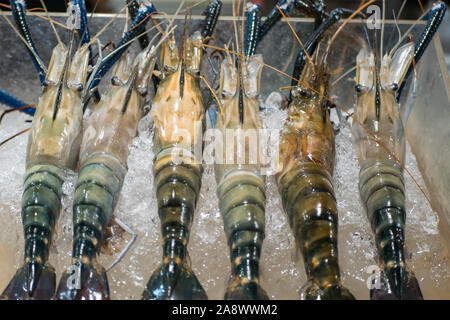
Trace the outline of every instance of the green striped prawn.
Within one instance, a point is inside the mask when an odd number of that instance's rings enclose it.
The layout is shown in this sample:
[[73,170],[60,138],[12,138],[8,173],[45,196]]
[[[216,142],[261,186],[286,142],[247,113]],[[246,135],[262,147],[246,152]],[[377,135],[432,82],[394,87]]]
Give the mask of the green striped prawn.
[[353,295],[342,284],[338,259],[337,235],[338,231],[338,215],[332,177],[335,159],[335,144],[333,128],[330,119],[330,103],[326,98],[329,88],[329,75],[328,68],[333,42],[339,30],[333,36],[326,45],[323,55],[316,64],[311,56],[320,52],[316,48],[324,33],[328,29],[342,17],[343,9],[334,9],[309,38],[299,53],[293,73],[300,75],[300,80],[292,89],[286,122],[281,134],[279,153],[282,168],[276,177],[284,209],[287,214],[298,247],[302,253],[308,281],[300,290],[300,299],[317,300],[340,299],[354,299]]
[[51,244],[55,226],[61,207],[62,185],[64,181],[64,170],[69,169],[74,169],[77,162],[81,139],[81,125],[83,116],[82,103],[82,89],[87,79],[89,60],[89,49],[87,45],[81,46],[75,53],[73,57],[70,56],[71,47],[67,48],[61,43],[54,48],[44,84],[43,92],[40,97],[32,123],[28,143],[26,161],[26,170],[24,178],[24,190],[22,198],[22,216],[25,241],[24,264],[17,272],[3,293],[3,297],[10,299],[51,299],[55,291],[56,283],[55,271],[48,261],[50,244]]
[[[259,284],[259,263],[265,228],[265,182],[261,172],[260,164],[249,159],[251,148],[245,143],[245,133],[251,132],[258,134],[257,130],[262,128],[262,124],[259,118],[259,103],[258,99],[259,85],[262,65],[255,61],[240,61],[239,72],[233,60],[229,57],[222,63],[221,72],[221,85],[220,89],[223,108],[223,115],[218,115],[216,128],[222,132],[224,138],[227,130],[234,130],[244,132],[236,137],[236,150],[242,150],[228,153],[221,164],[215,164],[215,171],[220,210],[223,217],[225,231],[230,248],[230,260],[232,261],[231,282],[225,295],[225,299],[268,299],[267,295]],[[235,158],[239,152],[246,155],[244,161],[240,161]],[[262,59],[261,55],[253,55],[252,59]],[[237,75],[242,71],[242,76]]]
[[360,163],[359,186],[361,199],[364,205],[375,236],[375,240],[379,255],[381,270],[381,279],[370,291],[371,299],[423,299],[419,284],[412,271],[408,268],[404,251],[406,210],[405,209],[405,188],[403,174],[405,155],[405,134],[398,101],[405,81],[424,52],[438,28],[446,11],[446,5],[442,2],[435,2],[428,13],[428,22],[417,44],[409,42],[397,49],[403,38],[398,43],[388,54],[378,57],[375,50],[362,49],[356,59],[357,73],[355,77],[357,97],[354,117],[359,121],[354,121],[352,128]]
[[161,223],[163,254],[162,263],[153,273],[143,293],[143,299],[173,300],[184,299],[208,299],[205,291],[190,267],[187,248],[191,226],[201,185],[201,180],[203,169],[201,161],[195,157],[195,150],[202,147],[203,122],[205,114],[199,75],[203,57],[203,43],[207,42],[213,31],[222,5],[221,1],[213,0],[209,4],[203,30],[195,32],[186,39],[183,34],[180,53],[173,37],[162,44],[161,57],[162,70],[160,83],[152,103],[151,114],[154,120],[154,145],[155,155],[153,171],[158,210]]
[[[261,11],[259,5],[248,3],[246,10],[246,32],[245,43],[243,47],[244,56],[240,55],[232,59],[228,52],[221,66],[219,94],[220,100],[220,113],[218,112],[215,127],[224,139],[222,145],[224,150],[222,158],[216,158],[215,173],[219,206],[224,222],[224,228],[230,250],[231,270],[231,275],[224,299],[233,300],[268,300],[267,294],[260,284],[260,259],[265,232],[265,180],[262,174],[259,148],[261,143],[259,134],[262,124],[259,113],[259,95],[262,67],[262,55],[254,53],[259,39]],[[236,39],[239,49],[242,39]],[[230,138],[229,132],[233,132]]]
[[127,170],[127,159],[129,155],[129,146],[137,131],[137,125],[142,116],[149,83],[153,72],[156,60],[156,47],[151,44],[134,59],[128,53],[122,56],[114,67],[112,80],[109,89],[88,119],[84,130],[80,153],[80,168],[74,196],[73,215],[74,234],[72,260],[73,268],[76,272],[78,287],[71,286],[72,272],[66,272],[61,278],[57,293],[57,299],[73,299],[102,300],[110,298],[108,282],[105,269],[97,263],[97,259],[104,237],[106,228],[111,220]]

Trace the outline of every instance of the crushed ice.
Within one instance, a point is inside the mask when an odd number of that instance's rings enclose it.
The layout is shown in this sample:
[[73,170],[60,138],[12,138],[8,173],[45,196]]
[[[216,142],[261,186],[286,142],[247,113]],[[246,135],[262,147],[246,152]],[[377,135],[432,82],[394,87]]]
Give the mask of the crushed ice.
[[[108,273],[112,299],[139,299],[147,281],[161,260],[160,224],[157,212],[152,170],[153,160],[151,120],[148,115],[139,123],[139,137],[134,138],[128,162],[129,167],[115,215],[137,233],[137,241],[122,261]],[[341,127],[336,137],[336,160],[334,179],[339,212],[339,256],[343,282],[358,299],[367,299],[369,294],[366,284],[368,267],[376,264],[376,253],[371,230],[365,213],[360,203],[357,182],[359,169],[349,127]],[[449,263],[443,240],[438,231],[438,216],[430,208],[425,198],[405,172],[407,217],[406,242],[410,267],[419,279],[425,298],[449,297]],[[215,191],[216,185],[213,167],[206,164],[203,176],[201,192],[191,232],[189,250],[192,267],[211,299],[222,299],[230,272],[229,253]],[[261,283],[272,299],[298,299],[298,290],[306,281],[301,256],[295,251],[295,241],[282,208],[277,186],[272,175],[266,179],[267,187],[266,220],[266,237],[264,242],[261,262],[262,274]],[[25,156],[28,134],[23,134],[0,148],[0,275],[0,290],[2,290],[22,262],[23,256],[23,238],[20,213],[23,176],[25,165]],[[57,277],[69,266],[72,243],[72,205],[76,174],[67,171],[67,179],[63,186],[63,205],[51,254],[50,262],[57,270]],[[278,105],[280,101],[276,95],[265,101],[269,106],[262,112],[264,125],[268,128],[280,128],[287,113],[269,105]],[[0,126],[0,141],[30,125],[24,121],[31,118],[21,113],[7,116]],[[407,145],[406,165],[420,185],[424,185],[413,154]],[[112,255],[103,254],[99,260],[106,268],[117,256],[117,252]],[[123,241],[128,241],[130,237],[124,237]]]

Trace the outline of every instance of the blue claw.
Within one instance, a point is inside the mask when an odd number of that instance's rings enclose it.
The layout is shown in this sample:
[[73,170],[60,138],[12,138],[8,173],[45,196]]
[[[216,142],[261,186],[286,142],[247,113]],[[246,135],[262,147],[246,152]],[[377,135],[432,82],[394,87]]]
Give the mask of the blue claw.
[[268,32],[282,17],[281,13],[280,12],[277,7],[279,7],[282,12],[286,14],[287,13],[288,13],[292,10],[293,6],[293,1],[291,0],[280,0],[272,10],[267,17],[267,18],[261,26],[261,29],[259,37],[259,42]]
[[46,75],[45,67],[33,41],[28,25],[26,21],[26,6],[24,0],[10,0],[12,14],[19,32],[22,37],[24,38],[28,45],[27,44],[26,48],[29,54],[38,73],[41,84],[44,82]]
[[[435,2],[427,15],[422,19],[427,19],[427,24],[420,38],[415,47],[414,58],[416,65],[422,56],[426,49],[429,45],[434,35],[437,31],[442,21],[446,11],[447,7],[444,2]],[[414,67],[415,66],[411,65],[408,70],[403,82],[400,87],[398,91],[397,97],[397,101],[400,101],[400,97],[405,85],[406,81],[411,73]]]
[[212,35],[216,25],[223,5],[222,1],[218,0],[213,0],[208,6],[205,11],[204,14],[206,16],[204,21],[203,23],[203,27],[201,32],[203,39],[213,36]]
[[[144,0],[134,20],[128,29],[128,30],[119,42],[116,49],[103,61],[96,72],[93,76],[88,86],[88,92],[94,91],[93,95],[96,95],[97,99],[99,98],[98,94],[96,90],[102,78],[117,61],[130,45],[131,43],[124,45],[144,31],[145,27],[149,20],[149,16],[157,11],[154,5],[149,1]],[[85,104],[86,106],[90,97],[89,97]]]
[[251,4],[248,8],[246,12],[246,33],[244,50],[246,56],[250,56],[255,54],[256,48],[258,44],[260,39],[261,27],[261,9],[260,5],[256,4]]
[[[71,2],[72,6],[77,7],[79,11],[78,11],[80,15],[80,23],[79,34],[82,44],[86,44],[90,42],[90,34],[88,26],[87,12],[86,10],[85,1],[83,0],[71,0]],[[89,46],[90,56],[91,58],[92,56],[92,51],[91,46]]]

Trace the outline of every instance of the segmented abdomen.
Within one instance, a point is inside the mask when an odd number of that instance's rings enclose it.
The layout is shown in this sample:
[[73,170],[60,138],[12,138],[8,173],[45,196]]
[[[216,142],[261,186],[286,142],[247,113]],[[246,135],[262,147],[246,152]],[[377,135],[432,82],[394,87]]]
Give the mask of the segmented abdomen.
[[366,207],[368,216],[375,234],[377,247],[380,253],[386,267],[390,268],[399,264],[403,267],[404,263],[404,253],[403,249],[404,243],[405,209],[404,182],[402,169],[395,161],[375,161],[366,164],[361,168],[359,178],[359,185],[361,198]]
[[282,176],[279,182],[279,187],[284,209],[287,214],[298,245],[302,253],[308,276],[318,281],[321,287],[325,287],[329,284],[340,285],[340,275],[338,263],[337,231],[338,225],[337,207],[330,173],[322,167],[311,162],[304,162],[297,165]]
[[29,165],[25,173],[24,186],[24,190],[22,198],[22,216],[25,239],[25,258],[26,262],[33,261],[40,263],[44,263],[48,259],[49,249],[56,220],[58,219],[61,203],[63,176],[63,170],[57,165],[36,163]]
[[103,238],[105,230],[110,221],[121,190],[126,172],[126,168],[121,164],[119,160],[110,155],[100,154],[94,154],[86,159],[83,163],[80,170],[76,188],[73,207],[74,213],[74,227],[73,258],[79,258],[85,256],[91,259],[99,252]]
[[172,259],[177,259],[184,260],[186,253],[186,248],[189,237],[190,229],[201,184],[201,178],[203,170],[202,165],[194,163],[194,156],[189,150],[183,150],[189,154],[179,159],[183,160],[178,165],[172,154],[177,147],[170,147],[162,150],[157,154],[154,165],[154,169],[155,185],[157,194],[158,210],[161,223],[163,242],[163,256]]
[[217,193],[219,200],[219,206],[224,222],[224,227],[230,249],[230,259],[232,262],[232,274],[235,278],[235,285],[239,285],[239,283],[250,281],[259,282],[259,262],[264,235],[265,227],[265,184],[261,175],[249,170],[235,169],[225,173],[218,185]]

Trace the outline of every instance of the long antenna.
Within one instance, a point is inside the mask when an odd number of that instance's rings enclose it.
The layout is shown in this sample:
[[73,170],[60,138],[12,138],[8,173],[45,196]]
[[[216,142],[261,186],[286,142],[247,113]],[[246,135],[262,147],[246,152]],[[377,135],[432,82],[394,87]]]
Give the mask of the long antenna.
[[218,104],[220,111],[221,115],[223,115],[223,108],[219,98],[218,97],[214,91],[211,86],[208,82],[204,73],[201,73],[201,78],[204,82],[214,97]]
[[385,6],[386,8],[385,0],[383,0],[383,4],[382,19],[381,33],[380,46],[380,59],[384,58],[383,57],[383,41],[384,37],[385,19]]
[[351,68],[344,73],[338,78],[334,81],[333,80],[332,86],[334,86],[346,76],[357,68],[357,66],[355,66]]
[[[50,20],[45,16],[43,16],[40,14],[33,11],[44,10],[41,8],[31,8],[33,9],[29,9],[25,10],[27,14],[29,14],[41,19],[48,21]],[[59,22],[52,19],[53,23],[58,26],[62,27],[62,28],[70,30],[70,28],[63,24]],[[0,6],[9,9],[11,9],[11,7],[12,6],[1,3],[0,2]]]
[[365,8],[376,1],[377,0],[370,0],[370,1],[366,3],[353,12],[344,22],[333,35],[330,41],[330,44],[333,44],[337,36],[342,30],[350,21],[352,19],[360,12]]
[[[403,10],[405,4],[407,0],[403,0],[400,6],[399,11],[397,16],[396,17],[395,11],[396,10],[392,9],[394,20],[396,23],[397,29],[399,29],[397,21],[400,17]],[[388,46],[387,47],[391,45],[394,33],[395,32],[391,32],[387,44],[388,42]],[[401,34],[400,33],[399,39],[401,38]]]
[[26,40],[20,33],[17,29],[12,23],[6,16],[3,10],[0,10],[0,13],[2,16],[11,27],[16,33],[24,43],[35,58],[38,62],[39,66],[43,69],[46,75],[47,72],[47,68],[46,68],[44,63],[33,49],[28,43]]
[[[162,21],[148,30],[138,35],[127,42],[118,47],[113,51],[103,58],[102,57],[102,61],[106,60],[116,53],[116,52],[124,47],[128,46],[131,43],[137,39],[149,33],[159,26],[165,22],[163,21]],[[169,34],[178,26],[174,26],[168,31],[166,32]],[[149,42],[151,43],[153,40]],[[157,36],[156,34],[155,38]]]
[[398,47],[405,38],[418,23],[420,21],[426,16],[427,12],[425,12],[413,23],[403,35],[402,37],[391,50],[389,54],[389,56],[392,56],[395,51],[396,51]]
[[398,16],[397,18],[393,9],[393,14],[395,25],[398,33],[398,37],[400,40],[402,36],[400,28],[398,24]]
[[240,47],[238,41],[237,23],[236,18],[236,11],[235,4],[236,6],[235,0],[233,0],[232,5],[233,18],[234,29],[236,45],[236,51],[239,52],[240,52]]
[[115,21],[118,17],[132,2],[130,2],[130,3],[123,7],[113,18],[109,20],[106,24],[91,40],[88,44],[89,45],[93,44],[96,40],[109,26],[111,24]]
[[304,46],[303,43],[298,36],[290,22],[288,20],[286,16],[278,5],[277,4],[277,8],[282,15],[285,20],[293,33],[295,37],[299,43],[303,50],[307,59],[311,66],[315,65],[314,64],[312,60]]
[[[100,0],[96,0],[95,4],[89,17],[87,20],[86,25],[80,38],[83,39],[85,38],[85,33],[86,35],[89,31],[88,27],[91,22],[93,18],[94,12],[95,12],[97,7]],[[88,44],[88,45],[90,53],[90,62],[91,62],[93,56],[90,42],[90,34],[89,33],[85,40],[88,40],[88,42],[84,42]],[[80,48],[83,42],[83,41],[81,41],[79,42],[79,46]],[[91,66],[91,63],[89,63],[90,64]]]
[[25,129],[17,133],[1,142],[0,143],[0,147],[2,146],[9,141],[22,134],[25,133],[31,129],[32,128],[29,128]]
[[61,47],[62,48],[63,48],[63,44],[60,38],[58,33],[57,32],[52,20],[51,21],[49,13],[48,11],[43,0],[40,0],[40,2],[44,9],[46,13],[47,17],[48,18],[52,28],[54,32],[58,42]]
[[[62,95],[62,89],[66,82],[67,76],[67,70],[69,67],[71,63],[71,53],[73,46],[74,36],[76,31],[73,29],[69,47],[67,50],[66,58],[65,59],[63,71],[60,78],[58,88],[57,97],[55,103],[53,115],[53,120],[55,120],[61,103]],[[63,48],[62,46],[61,49]]]

